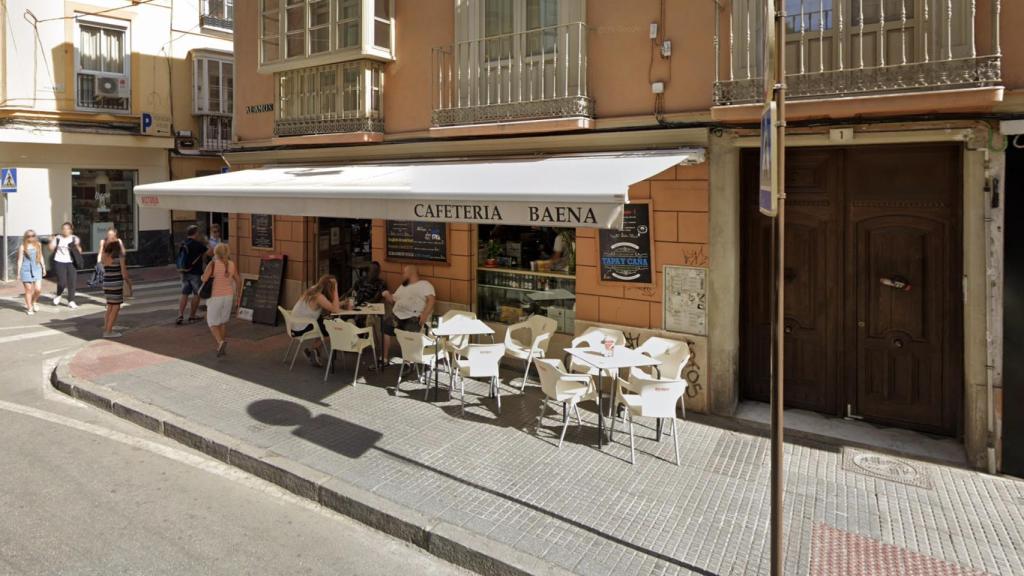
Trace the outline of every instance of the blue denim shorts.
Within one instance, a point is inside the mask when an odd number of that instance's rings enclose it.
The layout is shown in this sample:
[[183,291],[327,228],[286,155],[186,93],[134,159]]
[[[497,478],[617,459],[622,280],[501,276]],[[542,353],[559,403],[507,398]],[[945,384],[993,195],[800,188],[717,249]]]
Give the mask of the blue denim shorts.
[[200,290],[202,282],[202,276],[193,274],[182,274],[182,290],[181,292],[183,295],[198,294]]

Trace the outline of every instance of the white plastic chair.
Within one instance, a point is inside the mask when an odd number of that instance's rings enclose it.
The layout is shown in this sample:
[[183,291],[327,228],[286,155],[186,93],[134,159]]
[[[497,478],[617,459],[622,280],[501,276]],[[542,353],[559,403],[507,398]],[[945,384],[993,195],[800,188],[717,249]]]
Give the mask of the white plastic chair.
[[[626,345],[626,336],[622,331],[612,328],[592,326],[571,341],[571,345],[574,349],[582,346],[589,347],[603,347],[603,342],[606,336],[611,336],[615,341],[615,345]],[[568,368],[570,372],[598,375],[600,371],[596,368],[576,359],[575,357],[570,357]]]
[[[620,397],[623,389],[633,393],[639,393],[642,381],[659,379],[669,381],[686,380],[683,376],[683,371],[693,356],[688,342],[658,337],[651,337],[644,341],[636,350],[662,362],[657,368],[653,367],[642,368],[638,367],[631,368],[628,379],[617,378],[616,398],[612,405],[614,415],[614,409],[620,402]],[[681,397],[680,406],[684,419],[686,414],[685,405]]]
[[[406,365],[410,364],[415,367],[417,374],[417,379],[422,382],[424,371],[420,370],[422,365],[435,370],[438,363],[446,358],[445,352],[437,350],[437,342],[435,338],[419,332],[413,332],[396,329],[395,334],[400,346],[402,354],[402,362],[397,382],[396,389],[400,386]],[[425,400],[430,389],[429,384],[425,389]]]
[[353,378],[353,385],[356,384],[363,350],[370,347],[373,351],[373,358],[376,358],[375,346],[372,327],[359,328],[354,324],[346,321],[334,320],[325,321],[326,329],[330,344],[329,348],[330,352],[324,375],[324,381],[327,381],[336,352],[344,353],[348,352],[357,354]]
[[[446,340],[446,350],[454,359],[465,358],[470,341],[470,336],[466,335],[449,336]],[[453,309],[448,311],[439,319],[438,326],[439,328],[447,322],[459,317],[463,317],[472,319],[476,319],[477,315],[473,312]]]
[[571,374],[566,371],[561,361],[556,359],[537,359],[536,364],[544,397],[541,402],[541,409],[537,424],[538,433],[548,406],[548,402],[552,400],[563,403],[563,425],[558,447],[562,446],[569,420],[567,410],[571,407],[576,414],[578,427],[583,424],[578,409],[578,403],[595,395],[595,389],[592,376],[584,374]]
[[[505,335],[506,356],[521,360],[526,360],[526,367],[520,389],[521,393],[525,391],[530,368],[534,360],[546,356],[550,341],[556,330],[558,324],[556,320],[540,315],[532,315],[526,321],[509,326]],[[529,331],[529,337],[525,342],[516,338],[512,335],[518,331]]]
[[[660,419],[672,419],[672,434],[675,452],[676,466],[680,464],[678,441],[678,432],[675,405],[679,403],[687,387],[687,380],[669,380],[637,378],[637,382],[639,386],[639,394],[624,394],[620,396],[622,402],[626,407],[626,412],[629,423],[631,458],[631,463],[635,464],[635,445],[633,425],[633,416],[640,416]],[[613,439],[616,419],[612,419],[611,437]]]
[[501,407],[500,380],[499,381],[500,363],[505,351],[505,346],[501,344],[469,344],[467,348],[465,359],[458,357],[454,359],[462,404],[462,410],[464,414],[465,400],[464,382],[465,378],[488,378],[490,382],[490,391],[492,395],[496,396],[498,412],[500,415]]
[[290,311],[279,305],[278,310],[281,314],[284,320],[285,328],[286,333],[290,339],[288,347],[286,349],[282,362],[287,362],[288,356],[291,351],[293,345],[295,345],[295,351],[290,364],[289,371],[293,369],[295,361],[301,349],[303,343],[310,340],[314,340],[323,337],[318,324],[313,322],[313,329],[299,336],[293,336],[294,326],[294,322]]

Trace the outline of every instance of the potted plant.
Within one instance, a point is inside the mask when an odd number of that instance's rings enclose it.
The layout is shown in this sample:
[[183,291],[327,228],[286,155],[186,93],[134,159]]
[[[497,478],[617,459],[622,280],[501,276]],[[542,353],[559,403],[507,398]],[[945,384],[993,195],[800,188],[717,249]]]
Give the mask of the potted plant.
[[485,254],[486,258],[484,263],[484,267],[493,268],[497,267],[497,259],[501,252],[501,247],[498,242],[491,240],[485,245]]

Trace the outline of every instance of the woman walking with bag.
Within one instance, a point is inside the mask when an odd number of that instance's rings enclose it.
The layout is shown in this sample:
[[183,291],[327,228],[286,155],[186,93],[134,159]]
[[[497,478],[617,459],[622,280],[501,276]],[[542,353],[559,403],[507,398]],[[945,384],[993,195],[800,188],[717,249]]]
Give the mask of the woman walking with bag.
[[22,242],[18,249],[17,264],[21,281],[24,285],[26,310],[28,315],[33,315],[38,309],[38,299],[41,293],[41,282],[46,273],[41,245],[34,230],[29,229],[24,233]]
[[104,274],[103,289],[107,305],[103,334],[103,338],[116,338],[121,337],[121,333],[114,331],[114,325],[118,316],[120,307],[123,302],[125,291],[130,294],[132,286],[128,274],[123,250],[119,242],[107,242],[99,259],[104,267]]
[[[205,296],[204,291],[210,291],[206,304],[207,308],[206,316],[208,325],[217,345],[217,357],[225,356],[227,347],[226,334],[226,325],[230,319],[232,311],[240,296],[239,291],[242,283],[238,273],[236,264],[230,259],[230,249],[228,243],[218,243],[214,250],[214,258],[207,266],[202,276],[203,285],[200,291],[200,295]],[[212,283],[208,288],[207,283]]]
[[76,293],[77,269],[82,258],[80,250],[80,242],[78,237],[73,234],[73,225],[69,222],[65,222],[61,228],[61,233],[51,237],[49,245],[53,256],[53,268],[57,276],[57,289],[52,301],[55,306],[59,306],[63,302],[61,297],[66,287],[68,293],[67,306],[72,309],[78,308],[75,299]]
[[112,242],[116,242],[120,244],[122,254],[126,254],[126,250],[123,242],[119,237],[116,228],[110,227],[106,233],[105,238],[101,239],[98,252],[100,256],[97,260],[92,278],[88,283],[89,288],[102,287],[104,282],[104,269],[101,257],[104,251],[106,244]]

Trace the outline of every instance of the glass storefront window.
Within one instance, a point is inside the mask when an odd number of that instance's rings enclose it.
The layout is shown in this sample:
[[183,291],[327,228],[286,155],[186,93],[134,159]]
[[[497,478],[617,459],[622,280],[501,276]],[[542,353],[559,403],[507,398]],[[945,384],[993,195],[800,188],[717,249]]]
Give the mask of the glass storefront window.
[[132,170],[80,169],[72,169],[72,222],[85,252],[96,252],[108,229],[115,227],[127,250],[136,249],[137,223],[137,212],[133,191],[138,179],[137,171]]
[[480,225],[479,230],[477,285],[477,315],[485,320],[509,324],[516,323],[534,313],[557,319],[559,332],[572,334],[574,330],[575,310],[575,235],[573,230],[532,227],[498,226]]

